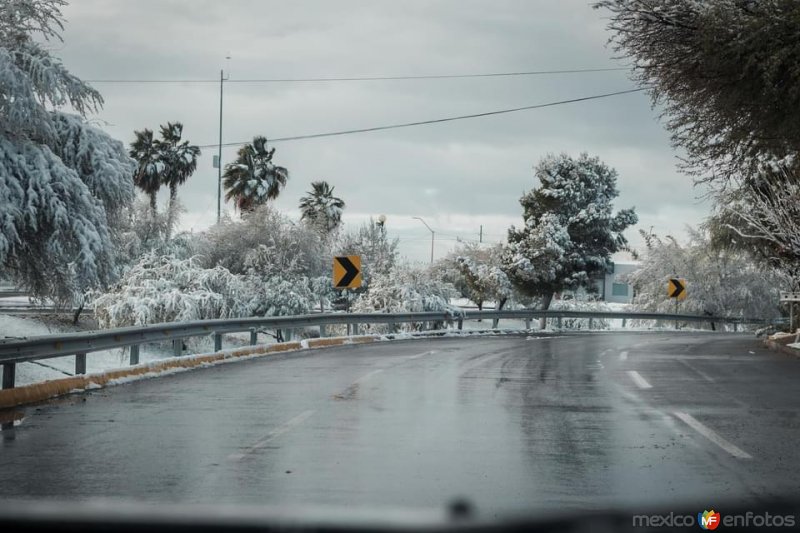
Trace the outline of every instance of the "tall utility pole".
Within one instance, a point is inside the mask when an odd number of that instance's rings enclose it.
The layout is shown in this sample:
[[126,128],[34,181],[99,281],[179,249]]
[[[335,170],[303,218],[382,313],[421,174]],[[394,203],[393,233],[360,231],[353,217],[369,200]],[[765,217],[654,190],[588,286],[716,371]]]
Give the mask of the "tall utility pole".
[[431,264],[433,263],[434,259],[434,243],[435,233],[433,229],[420,217],[411,217],[413,218],[421,221],[431,233],[431,256],[430,260]]
[[217,165],[218,169],[218,198],[217,219],[217,223],[219,223],[221,219],[221,204],[222,176],[221,178],[222,170],[222,134],[223,112],[223,96],[224,74],[224,70],[220,69],[220,94],[219,117],[219,134],[218,157]]
[[480,225],[479,243],[482,244],[483,229],[483,225]]

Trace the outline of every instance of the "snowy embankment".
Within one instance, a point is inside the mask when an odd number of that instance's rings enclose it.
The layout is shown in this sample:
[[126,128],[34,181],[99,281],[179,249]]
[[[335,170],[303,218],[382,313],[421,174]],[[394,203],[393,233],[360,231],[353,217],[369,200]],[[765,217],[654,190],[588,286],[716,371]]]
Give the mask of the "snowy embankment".
[[[75,332],[81,330],[66,323],[51,320],[44,317],[24,317],[0,314],[0,343],[4,340]],[[32,362],[17,364],[15,384],[20,386],[74,375],[75,365],[74,355]],[[91,352],[87,358],[87,373],[96,373],[129,366],[129,350],[120,348]],[[166,344],[143,344],[140,349],[140,363],[148,363],[172,357],[172,348]],[[212,345],[211,339],[188,339],[187,353],[199,353],[211,351]],[[249,333],[224,336],[225,346],[244,346],[249,344]],[[259,344],[273,344],[274,339],[260,335]]]

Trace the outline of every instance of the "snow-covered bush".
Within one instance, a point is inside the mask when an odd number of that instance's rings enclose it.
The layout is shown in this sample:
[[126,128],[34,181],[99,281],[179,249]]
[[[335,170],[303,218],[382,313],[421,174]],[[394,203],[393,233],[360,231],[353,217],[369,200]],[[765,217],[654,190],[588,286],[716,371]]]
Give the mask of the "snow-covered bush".
[[647,247],[639,269],[624,276],[623,280],[633,286],[635,295],[633,303],[636,310],[671,313],[676,311],[676,301],[667,297],[666,287],[669,278],[682,278],[687,280],[687,298],[679,303],[677,308],[680,313],[759,318],[775,318],[781,316],[778,302],[780,290],[788,290],[790,283],[787,278],[755,261],[745,252],[733,250],[723,250],[713,247],[706,231],[688,228],[689,242],[683,245],[671,236],[662,239],[657,236],[643,233]]
[[202,264],[207,267],[223,266],[235,274],[252,274],[267,279],[275,275],[285,276],[289,273],[294,276],[317,277],[329,274],[331,267],[331,254],[318,233],[302,224],[296,224],[271,206],[263,205],[244,215],[240,221],[226,219],[209,229],[199,250]]
[[[119,215],[111,227],[113,238],[117,248],[117,261],[122,273],[126,271],[139,261],[143,255],[152,252],[157,255],[172,256],[179,259],[187,259],[196,255],[199,239],[195,235],[187,233],[181,233],[169,238],[170,230],[170,222],[174,223],[183,209],[179,202],[174,203],[167,211],[162,213],[154,211],[150,206],[147,198],[140,196],[130,205],[121,210]],[[170,210],[174,211],[171,215]]]
[[[0,269],[35,297],[52,299],[57,305],[68,305],[88,288],[106,285],[116,277],[114,250],[108,225],[118,209],[133,200],[133,163],[128,157],[122,144],[84,122],[83,117],[101,107],[102,99],[98,92],[67,71],[42,40],[59,39],[63,18],[59,10],[64,3],[58,0],[19,0],[0,4]],[[76,115],[67,114],[57,110],[68,106]]]
[[129,270],[115,287],[94,299],[93,304],[96,319],[101,327],[106,328],[203,319],[243,317],[251,315],[252,303],[252,287],[223,267],[208,269],[200,267],[195,259],[180,260],[169,256],[159,256],[151,253],[145,255],[136,265]]
[[250,313],[254,316],[282,316],[306,314],[317,304],[319,300],[312,290],[312,281],[305,277],[295,278],[274,277],[264,280],[260,277],[248,276],[246,280],[250,302]]
[[[389,274],[379,273],[374,275],[368,291],[358,296],[353,307],[353,312],[381,312],[390,313],[413,312],[441,312],[454,317],[462,315],[464,311],[448,302],[458,294],[451,284],[437,281],[427,268],[414,267],[406,265],[397,265]],[[419,323],[403,324],[404,329],[419,330],[423,325]],[[370,330],[377,331],[385,331],[385,325],[374,325]]]
[[[553,300],[550,307],[551,310],[579,311],[602,312],[611,312],[612,310],[605,302],[594,300],[581,298],[579,299],[567,299]],[[583,330],[590,329],[590,319],[586,318],[569,318],[563,317],[561,320],[562,329],[575,330]],[[600,318],[595,318],[591,320],[591,329],[609,329],[610,325],[608,320]]]

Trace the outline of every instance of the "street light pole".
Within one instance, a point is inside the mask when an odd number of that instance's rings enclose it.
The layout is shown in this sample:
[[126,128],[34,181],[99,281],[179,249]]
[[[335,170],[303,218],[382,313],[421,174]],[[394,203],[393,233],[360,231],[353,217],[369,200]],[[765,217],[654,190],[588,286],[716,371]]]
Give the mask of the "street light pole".
[[222,161],[221,157],[222,147],[222,134],[223,112],[223,96],[224,74],[223,68],[220,71],[220,94],[219,117],[219,134],[218,157],[217,163],[218,171],[218,195],[217,218],[217,223],[219,223],[221,218],[221,192],[222,184],[221,180],[222,168]]
[[411,217],[418,220],[422,222],[431,233],[431,257],[430,261],[432,265],[434,258],[434,245],[435,233],[433,229],[420,217]]

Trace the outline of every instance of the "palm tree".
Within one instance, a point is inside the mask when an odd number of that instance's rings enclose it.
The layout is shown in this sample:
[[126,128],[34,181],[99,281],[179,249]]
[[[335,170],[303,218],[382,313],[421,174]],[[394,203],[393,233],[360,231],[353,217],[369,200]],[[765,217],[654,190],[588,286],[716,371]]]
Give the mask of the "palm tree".
[[325,181],[312,182],[312,191],[307,192],[307,196],[301,198],[299,206],[302,213],[301,220],[305,220],[325,233],[329,233],[336,229],[341,223],[342,212],[345,206],[345,202],[341,199],[333,196],[334,187],[332,187]]
[[177,188],[184,183],[193,174],[197,167],[197,160],[200,154],[200,148],[194,145],[190,145],[188,141],[182,141],[182,124],[178,122],[174,123],[168,123],[160,128],[161,138],[158,142],[159,150],[164,167],[161,177],[162,184],[169,187],[170,195],[168,211],[168,238],[174,224],[177,205]]
[[226,190],[225,201],[233,199],[240,210],[244,212],[252,211],[256,207],[276,198],[288,180],[289,174],[286,168],[275,165],[272,161],[275,149],[267,149],[267,139],[262,136],[256,136],[252,142],[243,146],[239,150],[235,161],[226,165],[223,177],[223,183]]
[[161,176],[163,165],[161,161],[158,141],[153,138],[153,131],[148,129],[141,131],[135,131],[135,140],[131,144],[129,154],[137,163],[137,168],[133,178],[134,184],[150,197],[150,205],[154,215],[156,211],[156,197],[162,183]]

